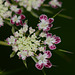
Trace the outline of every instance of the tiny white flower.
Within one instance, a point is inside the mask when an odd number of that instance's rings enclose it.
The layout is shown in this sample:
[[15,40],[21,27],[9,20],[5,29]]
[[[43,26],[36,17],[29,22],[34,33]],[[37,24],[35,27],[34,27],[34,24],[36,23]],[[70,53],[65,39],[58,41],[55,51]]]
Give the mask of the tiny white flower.
[[46,48],[47,47],[42,47],[42,46],[38,48],[39,51],[44,52]]
[[23,27],[23,32],[25,32],[26,33],[28,29],[28,25],[25,24]]
[[18,51],[18,47],[17,46],[13,46],[13,49],[12,50],[16,52]]
[[15,37],[19,37],[19,34],[17,30],[14,34]]
[[34,31],[35,33],[35,29],[32,29],[32,27],[29,28],[29,32],[31,35]]
[[10,9],[15,12],[19,11],[18,10],[17,6],[13,5],[11,5]]
[[7,38],[8,44],[10,45],[14,45],[16,42],[16,38],[14,36],[10,36],[10,38]]
[[38,36],[42,37],[46,37],[46,33],[44,32],[43,32]]

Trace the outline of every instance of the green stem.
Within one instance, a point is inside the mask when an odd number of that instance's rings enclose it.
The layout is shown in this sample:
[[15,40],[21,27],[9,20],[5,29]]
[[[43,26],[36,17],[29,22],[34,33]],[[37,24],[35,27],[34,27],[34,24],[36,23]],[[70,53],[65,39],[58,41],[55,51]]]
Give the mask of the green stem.
[[65,9],[61,9],[58,13],[53,16],[52,18],[54,18]]
[[0,45],[9,46],[11,45],[9,45],[5,42],[4,41],[0,41]]
[[28,68],[27,65],[26,60],[23,60],[23,62],[26,68]]
[[39,17],[35,12],[31,11],[30,12],[34,17],[38,18]]
[[36,36],[39,34],[41,30],[37,30],[35,33]]
[[33,56],[30,57],[37,63],[39,61]]
[[44,72],[44,68],[42,71],[44,75],[46,75],[45,70]]
[[43,6],[50,7],[50,5],[46,4],[41,5]]
[[[8,24],[6,25],[9,25],[11,28],[13,25],[12,24],[6,21],[4,22]],[[18,29],[18,28],[14,26],[14,27],[17,31]]]
[[10,21],[10,19],[8,18],[5,19]]

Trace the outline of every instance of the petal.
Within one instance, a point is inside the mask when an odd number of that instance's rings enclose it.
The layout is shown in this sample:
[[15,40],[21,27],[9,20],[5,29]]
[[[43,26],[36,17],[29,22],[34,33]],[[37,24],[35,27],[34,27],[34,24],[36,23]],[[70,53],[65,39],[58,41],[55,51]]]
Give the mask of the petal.
[[39,55],[37,57],[38,61],[42,55],[40,52]]
[[48,60],[47,59],[47,63],[43,65],[47,68],[51,68],[52,66],[51,62]]
[[47,25],[51,28],[52,26],[53,28],[53,24],[52,24]]
[[46,54],[46,58],[50,58],[52,55],[52,53],[48,50],[43,53]]
[[13,22],[12,18],[10,21],[11,24],[15,24],[15,22]]
[[58,37],[55,37],[56,41],[55,44],[57,44],[61,42],[61,41],[60,37],[56,36]]
[[47,16],[45,15],[41,15],[39,19],[42,20],[42,19],[47,20]]
[[52,37],[52,33],[47,33],[47,37]]
[[49,22],[50,24],[55,20],[53,18],[49,18]]
[[42,70],[44,66],[42,62],[42,64],[36,63],[35,66],[37,69]]
[[50,27],[47,27],[42,30],[45,31],[45,32],[50,30]]
[[20,22],[16,23],[16,27],[17,26],[21,25],[18,23]]
[[22,10],[20,8],[17,13],[17,14],[21,14],[22,12]]
[[22,20],[20,20],[20,23],[23,27],[23,23]]
[[22,57],[22,60],[25,60],[26,58],[26,56]]
[[26,18],[24,15],[20,15],[22,20]]
[[52,45],[48,47],[52,50],[56,49],[56,46],[54,45]]

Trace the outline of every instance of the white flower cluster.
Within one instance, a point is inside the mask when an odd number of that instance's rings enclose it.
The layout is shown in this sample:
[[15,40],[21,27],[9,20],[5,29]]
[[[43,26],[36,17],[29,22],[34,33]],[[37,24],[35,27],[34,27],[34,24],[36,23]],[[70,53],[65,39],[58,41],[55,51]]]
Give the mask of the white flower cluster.
[[7,38],[8,44],[11,45],[12,45],[13,51],[17,52],[18,51],[17,55],[23,59],[21,60],[25,60],[27,58],[25,57],[34,56],[34,53],[38,52],[37,51],[37,50],[45,52],[43,51],[45,51],[45,47],[40,46],[40,44],[41,40],[38,40],[36,34],[34,33],[35,31],[36,30],[31,27],[29,29],[29,34],[31,34],[26,36],[24,35],[28,33],[26,33],[28,30],[28,26],[29,25],[25,24],[24,23],[23,28],[21,28],[18,32],[17,30],[14,34],[14,36],[10,36],[10,38]]
[[17,3],[18,1],[20,6],[24,6],[28,11],[30,11],[33,9],[31,8],[36,9],[38,10],[41,5],[42,5],[45,0],[15,0]]
[[8,10],[8,6],[11,5],[6,1],[3,5],[3,0],[0,0],[0,15],[3,19],[4,18],[10,17],[12,12]]

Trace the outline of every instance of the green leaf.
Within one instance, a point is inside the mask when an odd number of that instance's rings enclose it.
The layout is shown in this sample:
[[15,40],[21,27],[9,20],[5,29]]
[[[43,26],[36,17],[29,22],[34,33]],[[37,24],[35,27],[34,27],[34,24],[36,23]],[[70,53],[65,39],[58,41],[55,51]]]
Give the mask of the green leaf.
[[13,52],[10,54],[10,58],[14,57],[16,53],[14,52]]
[[27,65],[26,60],[23,60],[23,62],[26,68],[28,68]]
[[0,40],[0,45],[9,46],[11,46],[6,43],[8,42],[1,41]]
[[35,12],[31,11],[30,13],[35,17],[38,18],[39,17]]

